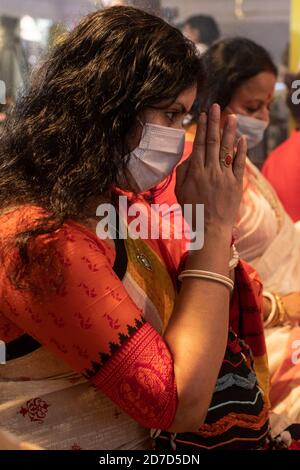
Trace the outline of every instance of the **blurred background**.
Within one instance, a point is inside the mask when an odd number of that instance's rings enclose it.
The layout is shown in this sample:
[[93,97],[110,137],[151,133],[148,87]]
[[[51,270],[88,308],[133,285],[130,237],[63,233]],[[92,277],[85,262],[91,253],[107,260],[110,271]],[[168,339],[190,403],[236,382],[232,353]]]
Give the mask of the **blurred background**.
[[[295,71],[300,68],[300,0],[147,0],[0,0],[0,123],[4,121],[18,94],[26,89],[26,84],[32,70],[63,33],[73,28],[86,13],[116,4],[130,4],[159,15],[180,29],[197,44],[201,52],[219,37],[234,36],[238,35],[249,37],[269,50],[280,70],[272,112],[272,121],[261,150],[257,150],[256,162],[260,165],[260,158],[286,138],[288,133],[288,112],[285,106],[285,93],[284,76],[288,70]],[[193,21],[186,25],[186,19],[197,16]],[[201,39],[197,31],[198,25],[201,29]]]

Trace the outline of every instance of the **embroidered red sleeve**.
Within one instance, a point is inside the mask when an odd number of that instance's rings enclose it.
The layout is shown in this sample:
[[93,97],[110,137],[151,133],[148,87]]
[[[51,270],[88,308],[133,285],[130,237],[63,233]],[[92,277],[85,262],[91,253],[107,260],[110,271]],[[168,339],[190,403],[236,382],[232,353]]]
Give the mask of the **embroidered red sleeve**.
[[163,340],[149,324],[144,324],[124,346],[116,352],[103,368],[91,379],[92,383],[109,397],[115,403],[144,427],[164,429],[168,429],[174,420],[177,404],[177,394],[172,356]]
[[[168,349],[162,338],[144,319],[141,311],[130,297],[123,284],[112,269],[115,255],[113,248],[96,237],[81,231],[71,223],[56,232],[54,241],[55,258],[63,273],[63,284],[50,272],[48,276],[36,276],[43,287],[50,287],[50,293],[41,298],[32,291],[22,291],[15,289],[8,279],[4,265],[0,269],[0,311],[3,321],[6,319],[22,331],[30,335],[53,353],[61,358],[74,370],[83,374],[125,411],[146,427],[165,427],[172,421],[176,407],[176,390],[172,358]],[[39,257],[46,240],[38,237],[34,246],[35,254]]]

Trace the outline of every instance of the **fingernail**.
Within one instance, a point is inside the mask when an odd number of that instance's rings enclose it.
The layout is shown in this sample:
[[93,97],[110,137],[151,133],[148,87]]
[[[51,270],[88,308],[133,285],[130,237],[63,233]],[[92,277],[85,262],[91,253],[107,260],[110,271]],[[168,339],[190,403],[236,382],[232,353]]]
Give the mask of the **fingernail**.
[[248,144],[248,140],[246,135],[242,135],[240,138],[240,140],[241,140],[244,147],[247,148]]
[[230,119],[232,121],[236,121],[237,117],[235,114],[230,114],[229,116],[228,114],[228,119]]
[[212,105],[210,110],[211,116],[215,118],[219,118],[220,116],[220,106],[216,103]]
[[236,120],[236,115],[235,115],[232,114],[227,116],[227,127],[230,127],[231,128],[235,126],[237,119]]
[[199,120],[201,124],[202,124],[206,123],[207,119],[207,114],[204,112],[202,112],[199,117]]

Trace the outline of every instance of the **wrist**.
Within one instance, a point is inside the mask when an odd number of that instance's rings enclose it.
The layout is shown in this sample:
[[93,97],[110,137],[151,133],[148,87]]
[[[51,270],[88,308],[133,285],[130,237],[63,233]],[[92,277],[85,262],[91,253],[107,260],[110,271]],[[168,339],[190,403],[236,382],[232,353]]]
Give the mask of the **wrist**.
[[205,227],[204,239],[204,243],[202,248],[198,250],[191,250],[186,259],[184,269],[204,269],[213,271],[228,275],[229,271],[229,262],[231,255],[232,233],[232,227],[211,225]]
[[221,238],[225,240],[226,240],[228,237],[231,241],[233,232],[233,227],[231,224],[227,224],[207,223],[204,227],[204,235],[211,238],[211,237],[216,238]]
[[269,297],[263,296],[262,314],[263,320],[265,322],[267,320],[271,313],[272,309],[272,303]]
[[202,255],[207,252],[212,252],[212,256],[215,251],[231,254],[230,253],[231,247],[233,239],[232,230],[232,226],[208,225],[204,227],[204,235],[203,244],[202,248],[195,250],[190,250],[189,257],[197,257],[198,255]]
[[264,311],[264,326],[269,328],[277,326],[282,326],[288,322],[289,322],[289,318],[286,310],[282,301],[282,299],[278,294],[264,291],[263,294],[264,299],[269,301],[269,312]]

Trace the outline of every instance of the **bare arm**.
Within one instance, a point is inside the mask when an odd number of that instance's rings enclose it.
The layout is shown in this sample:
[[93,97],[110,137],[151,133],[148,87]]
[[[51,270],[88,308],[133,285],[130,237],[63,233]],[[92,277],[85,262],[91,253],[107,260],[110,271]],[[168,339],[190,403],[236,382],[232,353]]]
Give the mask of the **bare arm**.
[[[185,278],[171,319],[165,333],[165,339],[173,355],[176,381],[179,401],[175,418],[170,429],[174,432],[180,432],[197,430],[205,419],[225,352],[228,332],[230,294],[226,287],[215,282],[192,278]],[[216,106],[210,114],[208,125],[202,116],[195,141],[193,153],[189,161],[189,167],[183,168],[177,176],[177,196],[180,203],[197,201],[205,204],[205,241],[203,250],[191,252],[186,263],[187,269],[203,269],[229,276],[229,264],[232,229],[238,208],[242,190],[242,178],[246,152],[246,144],[243,138],[240,143],[234,167],[222,168],[220,161],[220,153],[233,153],[236,123],[235,118],[230,118],[221,143],[219,134],[220,118],[220,110]]]

